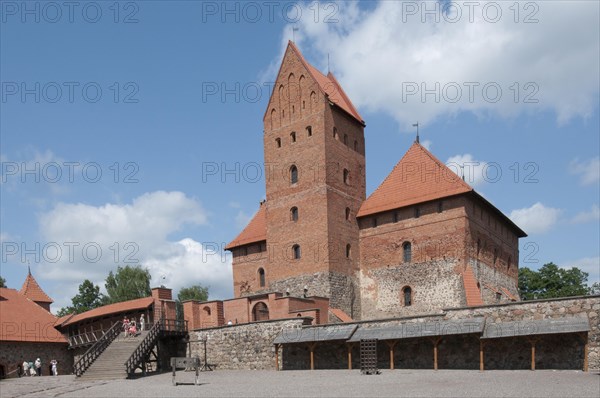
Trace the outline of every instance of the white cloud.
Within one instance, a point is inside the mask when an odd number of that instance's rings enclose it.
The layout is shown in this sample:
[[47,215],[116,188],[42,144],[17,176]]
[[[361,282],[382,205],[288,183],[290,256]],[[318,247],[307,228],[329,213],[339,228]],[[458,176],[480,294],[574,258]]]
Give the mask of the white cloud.
[[511,211],[509,218],[528,234],[537,234],[546,232],[552,228],[558,221],[561,211],[560,209],[548,207],[539,202],[528,208],[524,208]]
[[[312,3],[305,3],[296,38],[297,44],[321,70],[326,70],[328,53],[332,70],[356,105],[370,111],[383,111],[393,116],[404,129],[412,131],[410,125],[417,120],[424,125],[442,116],[450,116],[465,111],[480,115],[515,116],[523,112],[554,110],[559,124],[576,117],[586,117],[592,114],[596,105],[599,83],[598,2],[532,2],[526,10],[524,3],[519,3],[519,16],[515,14],[513,2],[479,2],[471,9],[467,2],[453,2],[455,10],[460,8],[461,15],[438,13],[439,22],[432,16],[423,19],[425,9],[444,9],[437,1],[423,2],[382,1],[373,6],[360,5],[356,2],[338,2],[333,17],[339,22],[326,21],[326,11],[322,7],[320,17],[315,19]],[[284,39],[291,38],[291,26],[285,26]],[[494,102],[496,86],[503,90],[499,100]],[[501,7],[501,18],[494,22],[496,7]],[[438,93],[422,96],[424,88]],[[417,5],[417,13],[413,15],[407,8]],[[527,16],[538,21],[534,23],[524,23]],[[278,69],[271,67],[270,71],[273,75]],[[410,89],[418,92],[412,96]]]
[[[222,256],[220,244],[211,242],[197,242],[190,238],[173,241],[168,237],[187,224],[202,225],[207,223],[207,215],[200,203],[180,192],[157,191],[139,196],[129,204],[106,204],[102,206],[93,206],[79,203],[75,204],[60,203],[51,210],[41,215],[39,222],[41,235],[51,248],[61,247],[61,256],[54,262],[56,250],[46,253],[42,250],[43,262],[37,271],[41,277],[57,281],[59,290],[55,294],[58,306],[69,304],[69,300],[76,292],[78,284],[85,279],[89,279],[102,286],[109,271],[116,270],[117,266],[140,264],[151,271],[153,286],[163,284],[176,290],[194,284],[210,285],[211,298],[217,295],[226,297],[231,295],[231,260]],[[70,254],[69,247],[73,248]]]
[[580,183],[583,185],[590,185],[596,183],[600,180],[600,157],[596,157],[585,161],[580,161],[579,159],[575,159],[570,163],[569,168],[571,173],[580,176]]
[[425,140],[420,142],[422,146],[426,148],[427,150],[431,150],[432,142],[431,140]]
[[589,273],[588,280],[588,284],[591,285],[596,282],[600,282],[600,257],[587,257],[572,261],[568,261],[560,268],[569,268],[576,267],[585,272]]
[[457,155],[449,158],[446,163],[447,166],[460,177],[464,177],[465,182],[466,182],[472,186],[477,186],[484,182],[486,178],[496,178],[494,170],[490,170],[488,176],[487,163],[483,161],[475,160],[471,154],[465,154],[463,155]]
[[593,221],[596,221],[600,220],[600,208],[597,204],[593,205],[590,211],[578,213],[572,220],[573,223],[585,223]]

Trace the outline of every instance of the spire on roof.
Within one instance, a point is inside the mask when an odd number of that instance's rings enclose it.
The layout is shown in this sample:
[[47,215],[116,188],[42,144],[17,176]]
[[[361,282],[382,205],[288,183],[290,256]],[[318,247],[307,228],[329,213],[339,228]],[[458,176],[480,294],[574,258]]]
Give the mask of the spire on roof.
[[421,142],[419,140],[419,124],[418,121],[416,124],[412,124],[414,125],[412,126],[417,128],[416,136],[416,138],[415,142],[417,143]]
[[30,267],[28,267],[28,274],[21,288],[20,293],[31,300],[37,303],[42,303],[49,304],[53,302],[53,301],[42,289],[36,280],[31,273]]

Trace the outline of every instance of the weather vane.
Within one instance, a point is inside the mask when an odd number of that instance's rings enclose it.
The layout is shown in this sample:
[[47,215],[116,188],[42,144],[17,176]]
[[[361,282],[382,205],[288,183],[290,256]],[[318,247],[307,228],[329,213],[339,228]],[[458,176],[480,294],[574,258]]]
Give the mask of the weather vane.
[[416,139],[416,143],[419,143],[419,124],[417,121],[417,123],[412,125],[412,126],[417,128]]

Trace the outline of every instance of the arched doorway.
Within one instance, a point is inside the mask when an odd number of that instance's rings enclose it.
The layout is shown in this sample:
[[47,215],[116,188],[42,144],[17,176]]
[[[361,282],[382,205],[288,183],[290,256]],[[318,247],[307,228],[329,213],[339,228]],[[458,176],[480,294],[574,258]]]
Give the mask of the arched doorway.
[[258,302],[253,308],[252,313],[252,320],[255,321],[260,321],[269,320],[269,310],[266,304],[262,302]]

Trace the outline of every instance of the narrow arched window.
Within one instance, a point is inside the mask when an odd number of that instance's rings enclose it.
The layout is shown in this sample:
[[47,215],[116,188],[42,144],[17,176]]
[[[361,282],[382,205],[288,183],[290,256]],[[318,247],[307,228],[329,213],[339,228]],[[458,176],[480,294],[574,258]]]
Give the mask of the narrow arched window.
[[337,133],[337,128],[334,127],[333,130],[333,135],[334,139],[339,140],[338,131]]
[[402,291],[404,306],[411,306],[412,304],[412,290],[409,286],[405,286],[402,290]]
[[477,256],[479,256],[481,247],[481,241],[479,238],[477,241],[477,249],[476,247],[477,252]]
[[275,142],[276,141],[277,148],[281,148],[281,140],[280,138],[276,138]]
[[351,246],[352,245],[348,244],[346,246],[346,258],[350,258],[351,254]]
[[291,142],[294,143],[296,142],[296,132],[292,132],[290,135]]
[[345,210],[345,218],[348,222],[350,219],[350,212],[351,212],[349,207],[348,206]]
[[403,248],[403,261],[407,263],[410,263],[412,259],[412,250],[411,243],[409,242],[404,242],[402,246]]
[[294,184],[298,182],[298,170],[296,166],[294,165],[293,164],[290,168],[290,180],[291,184]]
[[259,280],[259,285],[260,287],[264,287],[265,285],[265,272],[263,268],[259,268],[258,272]]
[[309,137],[313,136],[312,135],[312,128],[311,126],[307,126],[306,129],[308,138]]
[[290,215],[291,221],[298,221],[298,208],[296,207],[292,207],[290,210]]
[[493,265],[496,265],[498,254],[498,250],[496,249],[494,249],[493,256]]
[[292,247],[294,259],[300,259],[301,257],[301,250],[299,245],[297,244],[296,244]]
[[345,169],[343,171],[343,180],[344,184],[348,185],[349,184],[350,174],[349,170]]

